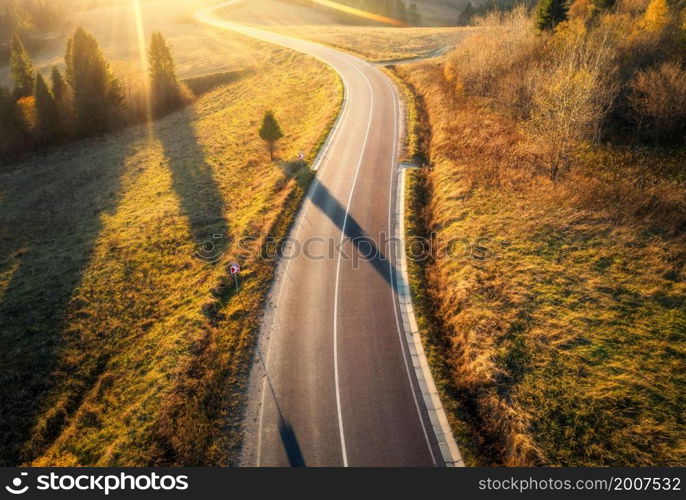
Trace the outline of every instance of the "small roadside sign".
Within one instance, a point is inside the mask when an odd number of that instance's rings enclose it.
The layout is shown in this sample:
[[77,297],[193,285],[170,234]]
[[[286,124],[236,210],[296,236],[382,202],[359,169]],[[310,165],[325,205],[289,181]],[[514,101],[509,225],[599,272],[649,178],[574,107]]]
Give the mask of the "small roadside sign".
[[305,158],[305,154],[302,152],[301,151],[298,155],[298,158],[300,162],[302,169],[304,166]]
[[230,273],[234,276],[235,282],[235,289],[238,290],[239,283],[238,282],[238,276],[240,272],[240,266],[238,263],[234,262],[229,265],[229,269]]

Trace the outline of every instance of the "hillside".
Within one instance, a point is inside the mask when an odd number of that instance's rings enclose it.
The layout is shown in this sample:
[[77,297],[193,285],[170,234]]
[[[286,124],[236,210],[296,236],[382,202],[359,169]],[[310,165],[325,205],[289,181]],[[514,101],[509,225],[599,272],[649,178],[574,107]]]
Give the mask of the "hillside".
[[[0,427],[2,436],[0,463],[50,465],[221,465],[231,463],[232,451],[238,448],[243,388],[262,302],[271,279],[274,263],[256,259],[264,236],[283,236],[311,177],[289,162],[302,150],[311,159],[338,110],[342,92],[337,77],[320,62],[231,36],[231,47],[241,44],[241,51],[223,49],[223,58],[240,69],[244,57],[263,62],[231,84],[221,86],[200,97],[195,104],[155,123],[151,130],[138,126],[114,135],[80,142],[4,167],[0,174],[0,335],[3,342]],[[265,110],[273,109],[287,137],[281,141],[276,164],[270,162],[267,149],[256,133]],[[235,260],[243,266],[240,292],[236,292],[226,266]]]
[[[577,20],[559,28],[554,35],[534,35],[532,18],[521,12],[484,20],[481,30],[446,58],[397,67],[398,74],[414,91],[425,121],[416,127],[431,167],[411,175],[412,235],[433,238],[432,259],[413,268],[414,296],[422,314],[425,339],[464,454],[473,465],[617,466],[682,465],[686,462],[685,414],[686,296],[686,155],[680,130],[655,120],[648,130],[634,124],[635,114],[627,115],[627,100],[638,99],[642,73],[671,60],[685,62],[683,47],[670,45],[669,32],[642,31],[641,13],[602,14],[595,24]],[[602,141],[583,133],[602,99],[614,99],[601,124]],[[606,29],[621,29],[622,42],[598,46],[616,38],[599,34]],[[650,137],[661,130],[672,130],[656,144]]]
[[[323,10],[315,10],[282,0],[251,0],[222,10],[222,16],[230,20],[271,30],[290,36],[306,39],[325,44],[354,53],[371,61],[379,62],[435,55],[451,48],[463,38],[470,28],[441,27],[414,27],[398,28],[382,26],[360,26],[340,24],[333,13]],[[427,4],[442,13],[453,8],[432,4]]]
[[[245,45],[239,38],[226,35],[195,21],[192,16],[192,11],[202,6],[197,0],[142,0],[140,4],[140,15],[146,40],[154,30],[162,31],[174,51],[179,78],[185,78],[210,73],[233,70],[259,62],[259,52],[245,51]],[[83,5],[83,1],[70,6],[70,14],[63,28],[57,34],[52,34],[49,42],[31,54],[37,69],[47,75],[53,65],[62,66],[66,40],[79,25],[97,39],[107,59],[113,63],[114,68],[122,79],[133,78],[140,68],[138,38],[133,3],[127,0],[98,1]],[[5,61],[0,61],[0,85],[9,83],[9,69]],[[232,58],[226,58],[225,53],[232,53]],[[91,8],[80,9],[76,5]],[[64,0],[74,2],[78,0]]]

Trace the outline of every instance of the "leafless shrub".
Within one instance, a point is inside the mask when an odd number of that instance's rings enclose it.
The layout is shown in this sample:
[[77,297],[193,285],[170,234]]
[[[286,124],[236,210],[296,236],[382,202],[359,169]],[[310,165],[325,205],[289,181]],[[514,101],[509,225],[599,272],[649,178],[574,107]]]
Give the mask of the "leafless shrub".
[[598,141],[602,121],[620,90],[616,77],[615,52],[609,32],[601,30],[588,32],[583,21],[569,21],[550,41],[550,56],[537,67],[532,102],[531,130],[537,137],[549,167],[550,179],[556,181],[559,173],[568,163],[577,144],[582,141]]
[[541,44],[542,37],[537,36],[530,16],[524,6],[505,13],[495,11],[475,21],[477,28],[476,32],[456,49],[449,57],[445,70],[446,77],[459,90],[469,94],[484,95],[491,93],[496,86],[499,77],[517,67],[521,68],[529,57]]
[[637,72],[630,86],[630,93],[628,98],[634,119],[638,126],[652,136],[655,141],[670,142],[679,142],[683,137],[686,126],[686,72],[679,63],[667,62],[657,67]]

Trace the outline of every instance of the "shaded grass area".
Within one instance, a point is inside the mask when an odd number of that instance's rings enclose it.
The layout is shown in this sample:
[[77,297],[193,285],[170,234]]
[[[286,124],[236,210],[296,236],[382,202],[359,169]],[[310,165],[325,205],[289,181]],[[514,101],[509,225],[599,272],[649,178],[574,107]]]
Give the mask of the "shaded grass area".
[[[2,386],[0,390],[0,463],[7,465],[224,465],[232,463],[240,443],[240,425],[246,380],[262,303],[271,281],[275,264],[257,258],[266,235],[284,236],[312,177],[307,169],[297,170],[290,161],[302,150],[311,158],[340,107],[342,89],[336,76],[324,65],[309,58],[259,46],[267,62],[233,82],[220,84],[192,105],[155,123],[149,134],[147,127],[135,127],[112,136],[79,143],[5,167],[0,173],[0,333],[5,348],[0,355]],[[256,131],[266,109],[273,109],[286,134],[274,164]],[[243,268],[240,289],[236,291],[226,266],[236,260]]]
[[565,180],[556,185],[520,167],[532,159],[514,127],[484,104],[451,99],[439,65],[428,63],[399,68],[399,73],[420,96],[431,129],[430,168],[410,174],[408,235],[433,236],[435,256],[423,266],[410,266],[413,291],[431,363],[461,449],[469,463],[485,465],[681,465],[685,464],[686,324],[686,241],[682,223],[684,150],[595,147],[580,154]]

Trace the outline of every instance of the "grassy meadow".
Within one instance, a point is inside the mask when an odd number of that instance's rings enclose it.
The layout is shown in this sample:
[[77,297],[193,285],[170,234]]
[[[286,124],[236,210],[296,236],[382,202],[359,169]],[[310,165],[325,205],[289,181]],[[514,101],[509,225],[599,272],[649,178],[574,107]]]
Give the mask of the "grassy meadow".
[[[278,0],[253,0],[222,10],[222,16],[235,21],[275,31],[287,35],[302,38],[329,45],[339,49],[351,52],[371,61],[380,62],[436,55],[450,48],[460,41],[471,28],[439,27],[418,27],[398,28],[378,26],[357,26],[340,24],[333,13],[312,9]],[[449,7],[426,4],[432,13],[453,10]]]
[[[410,174],[410,236],[433,236],[434,257],[424,265],[412,267],[413,289],[431,362],[463,454],[471,465],[625,466],[676,465],[686,464],[686,374],[683,361],[686,354],[686,152],[680,144],[655,144],[623,130],[609,129],[601,142],[567,136],[564,169],[551,181],[551,157],[541,145],[541,136],[531,132],[532,110],[541,89],[534,87],[532,97],[511,82],[529,82],[520,72],[542,70],[533,45],[517,46],[527,35],[513,27],[509,39],[501,28],[496,38],[474,40],[446,58],[396,67],[396,74],[406,83],[419,112],[411,125],[417,152],[427,155],[431,167]],[[488,49],[510,42],[502,67]],[[561,31],[548,42],[559,51],[558,41],[569,33]],[[479,58],[465,57],[478,45],[484,52]],[[652,43],[654,34],[627,43]],[[638,65],[639,54],[622,61]],[[635,81],[629,78],[616,99]],[[532,44],[542,44],[547,38],[530,38]],[[659,57],[671,57],[663,44]],[[626,19],[606,18],[608,24]],[[485,80],[476,80],[482,67]],[[513,98],[519,89],[525,98]]]
[[[274,264],[256,258],[265,235],[284,236],[312,175],[291,162],[303,150],[311,160],[339,109],[343,91],[337,77],[320,62],[225,33],[216,35],[230,39],[218,56],[239,70],[247,60],[263,61],[236,75],[236,80],[207,91],[191,105],[152,124],[68,145],[3,166],[0,172],[0,337],[5,348],[1,353],[0,465],[229,465],[240,442],[239,429],[244,388],[263,299],[271,281]],[[279,144],[277,161],[273,163],[257,133],[264,111],[273,109],[286,136]],[[234,260],[243,266],[240,290],[236,292],[226,266]],[[214,69],[212,60],[195,62],[207,64],[208,73]]]
[[[146,40],[151,32],[160,30],[173,48],[177,72],[181,79],[211,73],[236,70],[241,67],[247,67],[260,62],[261,51],[245,50],[245,44],[239,39],[195,21],[191,13],[204,5],[200,0],[141,0],[140,5],[140,15]],[[141,67],[134,4],[131,0],[84,2],[78,0],[66,0],[71,1],[68,19],[60,32],[50,34],[49,42],[31,54],[36,68],[47,76],[53,66],[62,67],[66,41],[79,25],[96,38],[105,56],[112,64],[113,68],[126,85],[127,79],[136,79]],[[0,84],[9,84],[9,68],[0,64]]]

